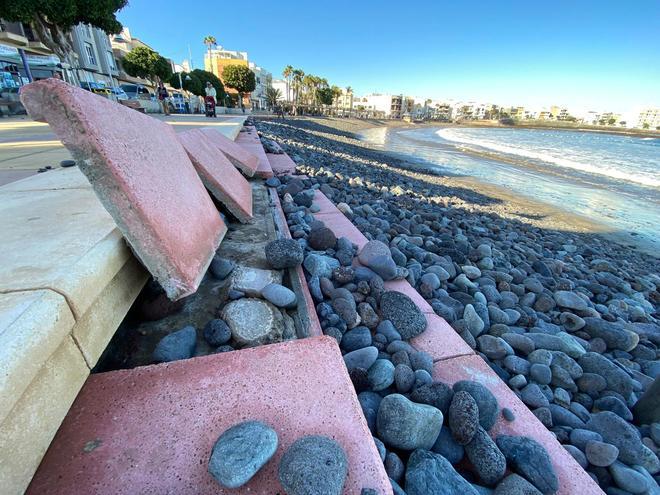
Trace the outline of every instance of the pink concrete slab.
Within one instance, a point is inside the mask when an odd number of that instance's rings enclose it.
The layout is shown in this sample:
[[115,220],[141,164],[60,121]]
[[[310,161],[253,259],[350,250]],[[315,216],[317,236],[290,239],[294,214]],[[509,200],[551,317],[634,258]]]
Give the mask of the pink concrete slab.
[[337,238],[341,237],[345,237],[358,246],[360,250],[368,241],[366,237],[342,214],[337,209],[337,212],[333,214],[314,214],[314,217],[324,223],[326,227],[333,231]]
[[295,174],[296,165],[294,161],[285,153],[280,154],[266,153],[267,158],[273,172],[277,176],[282,175]]
[[[307,309],[308,307],[307,315],[309,319],[309,326],[308,330],[309,336],[319,336],[323,335],[322,329],[317,315],[315,309],[315,304],[310,294],[302,266],[298,265],[295,270],[295,275],[298,279],[305,302]],[[275,189],[269,187],[269,193],[272,203],[275,207],[276,212],[274,218],[276,224],[283,237],[287,238],[291,238],[290,232],[287,224],[285,215],[282,209],[278,194]]]
[[418,350],[427,352],[432,356],[434,361],[442,360],[460,356],[471,355],[475,353],[444,319],[434,314],[427,314],[425,316],[427,320],[427,328],[423,333],[411,339],[410,343]]
[[535,440],[545,447],[549,454],[559,481],[559,495],[589,495],[604,494],[598,486],[556,439],[551,432],[547,430],[524,404],[489,367],[478,355],[472,355],[453,358],[435,363],[433,375],[434,380],[444,382],[451,385],[460,380],[469,380],[476,381],[487,387],[497,398],[500,408],[509,408],[514,414],[516,419],[512,422],[507,422],[500,416],[496,424],[490,432],[493,438],[503,434],[508,435],[526,436]]
[[193,129],[185,132],[178,133],[177,137],[188,154],[202,181],[209,191],[242,223],[248,223],[253,220],[252,203],[252,189],[249,183],[233,165],[225,155],[219,152],[201,130]]
[[259,158],[240,145],[225,136],[217,130],[211,127],[206,127],[201,129],[214,145],[232,161],[243,173],[249,177],[253,177],[258,168],[259,162]]
[[[362,487],[372,487],[382,494],[392,494],[385,471],[363,415],[336,341],[328,336],[305,339],[158,365],[90,375],[46,454],[27,492],[34,495],[107,494],[164,494],[191,495],[245,493],[271,495],[283,492],[277,477],[277,468],[283,453],[295,440],[305,435],[325,435],[336,440],[347,452],[349,471],[343,493],[359,495]],[[276,454],[249,482],[238,490],[225,489],[216,483],[207,471],[209,455],[218,436],[233,424],[252,419],[264,421],[276,430],[280,441]]]
[[248,129],[248,132],[240,132],[236,139],[236,143],[258,158],[258,165],[255,174],[257,177],[266,178],[272,177],[274,175],[267,157],[260,140],[254,127],[252,126],[246,126],[245,129]]
[[178,299],[195,291],[226,231],[226,227],[171,126],[102,97],[55,79],[47,79],[22,87],[21,100],[33,118],[46,121],[73,155],[81,170],[88,178],[101,202],[112,216],[140,260],[161,284],[171,299]]
[[[317,214],[333,214],[337,213],[343,215],[336,207],[335,205],[325,194],[318,190],[315,190],[314,202],[318,205],[320,209]],[[354,225],[353,228],[357,229]]]

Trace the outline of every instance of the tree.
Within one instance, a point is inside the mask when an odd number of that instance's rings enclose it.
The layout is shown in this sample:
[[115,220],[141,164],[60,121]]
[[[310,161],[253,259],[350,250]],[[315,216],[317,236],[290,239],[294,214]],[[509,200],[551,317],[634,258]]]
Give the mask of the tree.
[[317,96],[320,103],[324,105],[332,105],[335,95],[335,93],[332,88],[326,87],[322,87],[317,90]]
[[196,75],[191,73],[182,72],[180,73],[181,79],[182,84],[183,82],[183,88],[180,88],[179,83],[179,73],[173,73],[168,83],[173,87],[177,89],[182,89],[191,93],[198,96],[202,96],[205,94],[204,90],[204,86],[201,81]]
[[293,68],[291,65],[287,65],[284,69],[282,73],[282,74],[285,79],[286,83],[286,93],[287,91],[286,97],[287,101],[291,101],[290,92],[291,79],[293,72]]
[[209,64],[211,65],[211,69],[213,70],[211,54],[212,47],[213,48],[217,46],[217,41],[215,37],[211,35],[208,35],[204,37],[203,42],[207,47],[208,54],[209,58]]
[[172,74],[171,65],[166,59],[150,48],[142,46],[138,46],[129,52],[122,60],[122,65],[126,73],[134,77],[138,77],[148,79],[153,83],[159,81],[169,80]]
[[116,13],[127,5],[127,0],[11,0],[2,2],[0,10],[2,19],[11,22],[21,22],[32,25],[40,40],[62,61],[72,66],[77,66],[71,35],[71,28],[80,23],[87,24],[100,29],[109,34],[115,34],[121,32],[122,26],[116,17]]
[[196,77],[200,81],[202,88],[199,94],[201,96],[205,96],[205,90],[207,82],[210,82],[212,86],[216,89],[216,99],[218,103],[224,102],[226,94],[222,81],[214,74],[208,71],[203,70],[199,69],[195,69],[190,73],[191,77]]
[[297,115],[298,106],[300,97],[300,93],[302,88],[302,82],[305,75],[304,71],[300,69],[294,69],[292,72],[293,96],[294,102],[294,115]]
[[274,108],[282,98],[282,95],[280,90],[271,86],[266,89],[266,98],[268,105],[272,108]]
[[616,118],[612,117],[608,119],[608,125],[614,125],[616,122]]
[[243,109],[243,101],[242,101],[244,94],[253,92],[256,87],[256,80],[255,75],[247,66],[229,64],[223,69],[222,78],[225,85],[229,88],[235,89],[238,92],[241,109]]

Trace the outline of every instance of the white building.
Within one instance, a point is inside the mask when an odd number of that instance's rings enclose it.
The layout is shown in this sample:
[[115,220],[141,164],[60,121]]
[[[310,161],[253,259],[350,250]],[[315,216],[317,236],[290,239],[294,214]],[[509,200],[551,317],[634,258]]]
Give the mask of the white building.
[[249,62],[249,67],[255,75],[256,84],[255,89],[250,95],[250,99],[252,103],[252,108],[256,110],[264,110],[268,108],[268,104],[266,96],[266,91],[268,87],[271,87],[272,83],[272,77],[271,73],[252,62]]
[[660,130],[660,108],[649,108],[641,111],[639,115],[637,123],[637,127],[643,129]]
[[[287,89],[288,85],[287,81],[286,81],[282,79],[275,79],[274,81],[273,79],[271,84],[273,88],[277,90],[281,93],[281,97],[283,101],[287,101],[288,98],[287,93]],[[290,89],[289,92],[290,93]],[[290,98],[290,94],[289,95]]]
[[400,118],[402,114],[403,101],[404,99],[402,95],[383,94],[374,93],[365,96],[353,98],[353,110],[360,116],[371,118]]

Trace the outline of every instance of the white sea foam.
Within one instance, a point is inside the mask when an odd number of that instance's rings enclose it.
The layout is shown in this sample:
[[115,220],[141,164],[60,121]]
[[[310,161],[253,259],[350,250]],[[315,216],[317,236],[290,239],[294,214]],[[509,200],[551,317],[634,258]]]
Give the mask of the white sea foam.
[[475,146],[480,148],[510,155],[514,155],[561,167],[603,176],[622,181],[635,183],[660,189],[660,180],[657,174],[651,174],[647,172],[621,168],[611,165],[598,165],[584,161],[578,161],[560,157],[553,154],[547,150],[542,151],[493,141],[466,136],[459,132],[463,129],[447,128],[436,131],[436,134],[443,139],[457,143]]

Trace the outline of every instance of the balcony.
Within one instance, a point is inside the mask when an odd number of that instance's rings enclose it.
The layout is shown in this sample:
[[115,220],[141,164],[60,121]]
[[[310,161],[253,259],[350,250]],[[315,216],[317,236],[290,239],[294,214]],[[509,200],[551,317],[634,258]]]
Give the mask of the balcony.
[[17,48],[24,48],[28,46],[28,39],[24,34],[24,32],[20,23],[12,23],[0,22],[0,42],[7,45]]

